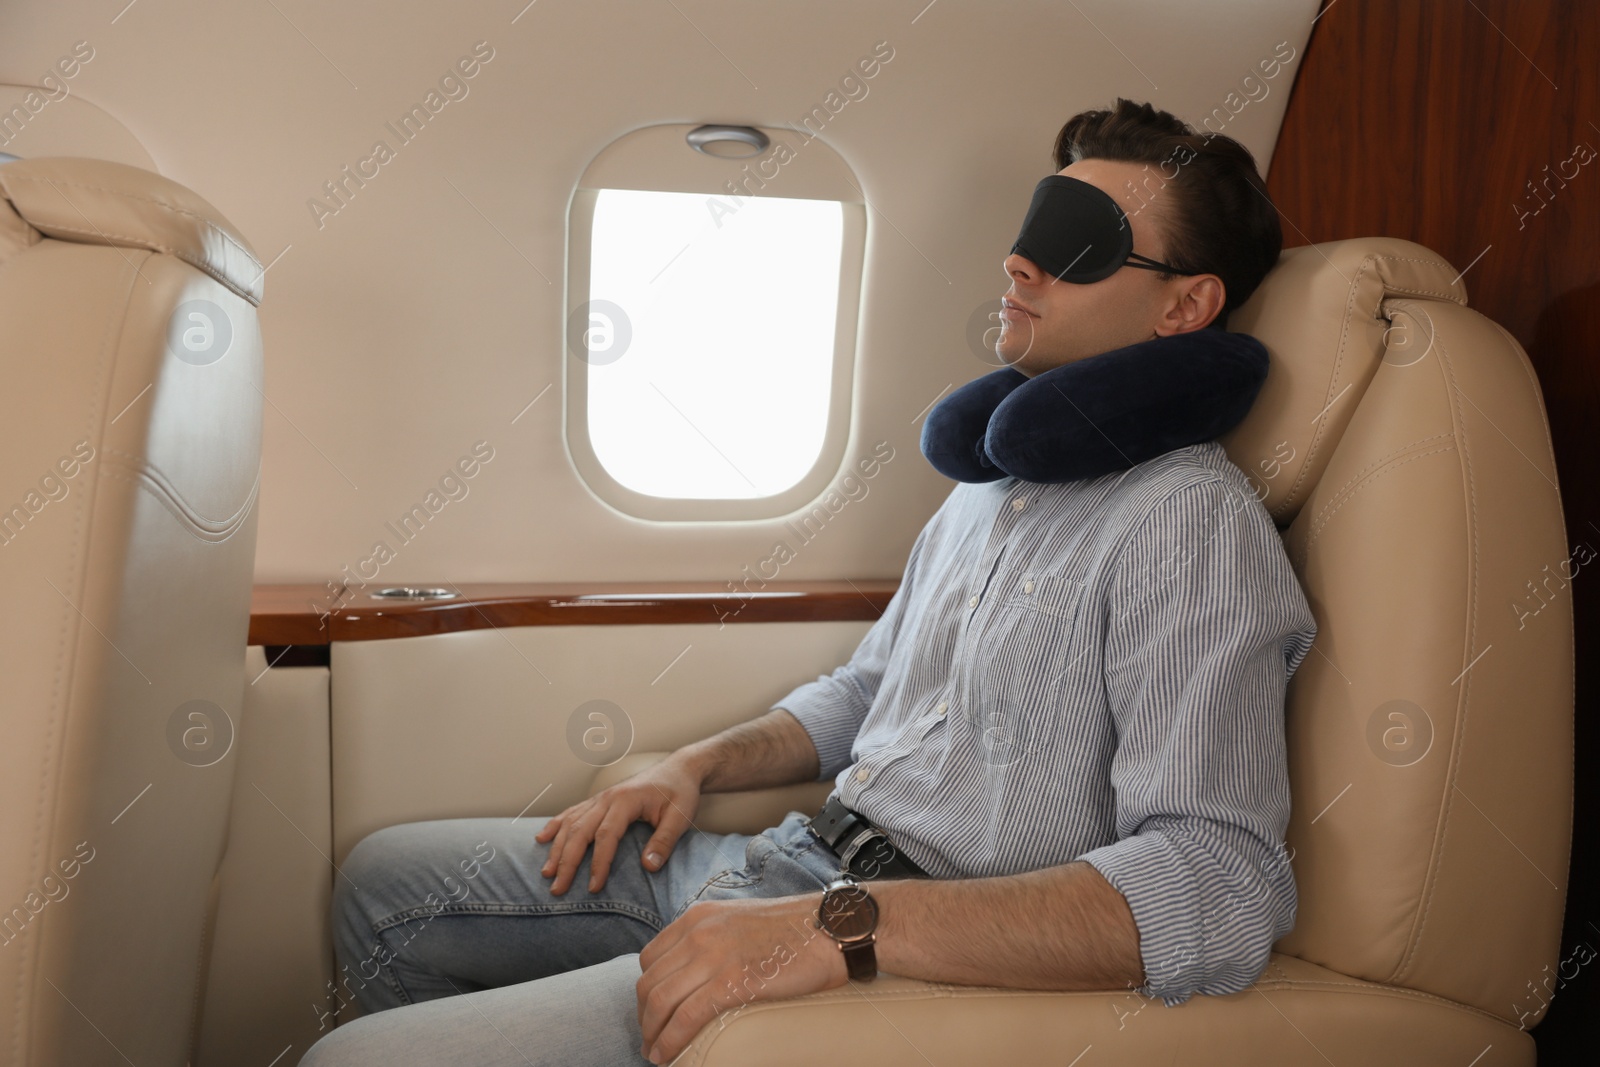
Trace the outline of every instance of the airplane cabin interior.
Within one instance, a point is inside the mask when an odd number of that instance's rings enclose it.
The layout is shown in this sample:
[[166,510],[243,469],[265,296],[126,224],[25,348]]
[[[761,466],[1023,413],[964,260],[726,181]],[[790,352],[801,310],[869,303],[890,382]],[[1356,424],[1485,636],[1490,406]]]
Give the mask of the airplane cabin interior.
[[[1600,873],[1594,837],[1600,625],[1600,423],[1600,5],[1576,0],[392,0],[17,0],[0,9],[0,658],[6,677],[0,815],[0,1066],[275,1067],[422,1063],[933,1064],[1567,1065],[1593,1062],[1600,1045]],[[400,866],[422,828],[460,828],[430,865]]]

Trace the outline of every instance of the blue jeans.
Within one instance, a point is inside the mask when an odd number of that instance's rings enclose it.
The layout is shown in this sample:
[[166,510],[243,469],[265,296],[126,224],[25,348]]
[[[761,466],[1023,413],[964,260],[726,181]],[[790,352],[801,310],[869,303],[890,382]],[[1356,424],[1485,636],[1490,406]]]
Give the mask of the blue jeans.
[[339,997],[358,1003],[365,1014],[320,1039],[300,1061],[301,1067],[400,1067],[445,1064],[479,1067],[643,1064],[635,991],[640,972],[637,954],[657,933],[695,901],[816,893],[840,871],[839,859],[805,829],[805,816],[792,812],[783,823],[755,837],[686,832],[661,871],[651,873],[639,861],[652,827],[636,822],[622,838],[608,880],[597,894],[587,893],[588,856],[565,896],[555,897],[540,872],[549,848],[534,841],[545,819],[458,819],[405,824],[378,831],[359,842],[335,877],[333,924]]

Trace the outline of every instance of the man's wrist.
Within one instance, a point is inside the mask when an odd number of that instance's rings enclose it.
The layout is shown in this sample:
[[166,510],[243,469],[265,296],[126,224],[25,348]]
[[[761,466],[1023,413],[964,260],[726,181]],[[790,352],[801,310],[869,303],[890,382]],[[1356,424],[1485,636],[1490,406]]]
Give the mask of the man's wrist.
[[668,758],[695,781],[701,790],[705,791],[718,762],[717,755],[714,746],[707,741],[701,741],[683,747],[673,752]]
[[904,970],[894,969],[908,964],[907,954],[911,950],[907,939],[914,940],[916,932],[907,929],[917,921],[910,917],[919,910],[919,893],[939,887],[940,882],[928,879],[886,879],[869,883],[878,908],[878,922],[874,940],[875,952],[879,968],[895,974],[906,974]]

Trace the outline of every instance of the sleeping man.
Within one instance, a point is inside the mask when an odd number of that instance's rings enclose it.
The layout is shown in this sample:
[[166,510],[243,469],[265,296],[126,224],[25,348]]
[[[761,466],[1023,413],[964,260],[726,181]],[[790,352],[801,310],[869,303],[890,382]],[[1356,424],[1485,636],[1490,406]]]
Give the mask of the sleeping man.
[[[476,1065],[668,1063],[708,1023],[747,1004],[845,986],[870,997],[876,971],[938,982],[1030,989],[1131,991],[1169,1005],[1249,987],[1294,919],[1297,896],[1283,841],[1289,814],[1284,722],[1286,684],[1311,647],[1317,627],[1269,515],[1216,439],[1249,411],[1268,369],[1260,342],[1219,328],[1278,260],[1280,225],[1248,150],[1224,136],[1199,134],[1166,112],[1123,100],[1067,121],[1009,256],[997,354],[1006,365],[949,394],[926,417],[923,454],[958,484],[915,541],[896,595],[845,666],[795,689],[763,716],[695,744],[552,818],[447,820],[389,827],[362,840],[343,866],[333,907],[340,982],[368,1013],[322,1039],[303,1065]],[[836,782],[828,805],[753,836],[703,834],[693,822],[701,794],[822,779]],[[437,891],[472,856],[474,879],[459,900]],[[817,1032],[817,1056],[840,1036]]]

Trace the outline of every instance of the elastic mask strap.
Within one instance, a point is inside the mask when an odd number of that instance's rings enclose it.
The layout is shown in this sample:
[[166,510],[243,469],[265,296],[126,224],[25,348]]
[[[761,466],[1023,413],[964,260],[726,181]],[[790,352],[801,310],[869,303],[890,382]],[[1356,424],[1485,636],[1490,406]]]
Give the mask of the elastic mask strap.
[[1199,272],[1193,272],[1185,271],[1146,257],[1134,252],[1130,252],[1123,266],[1150,270],[1182,276],[1193,276]]

